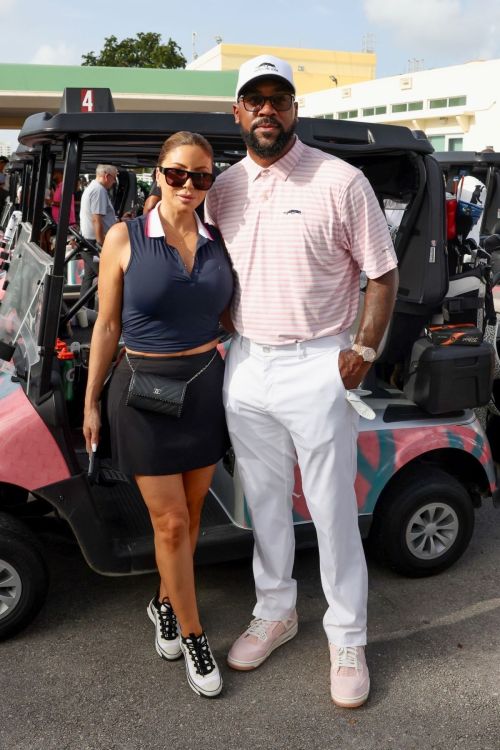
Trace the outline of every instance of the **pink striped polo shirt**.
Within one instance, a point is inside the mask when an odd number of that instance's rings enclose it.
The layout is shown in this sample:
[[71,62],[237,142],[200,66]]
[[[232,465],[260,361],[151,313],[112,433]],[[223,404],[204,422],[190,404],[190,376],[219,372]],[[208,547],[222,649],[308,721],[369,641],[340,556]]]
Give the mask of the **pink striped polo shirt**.
[[361,172],[341,159],[305,145],[297,139],[290,151],[268,168],[261,167],[248,156],[218,176],[206,199],[206,219],[220,228],[230,254],[237,279],[231,315],[236,329],[240,334],[260,343],[278,345],[338,334],[350,327],[356,316],[359,302],[359,273],[363,269],[369,278],[376,278],[396,267],[397,261],[385,218],[369,183]]

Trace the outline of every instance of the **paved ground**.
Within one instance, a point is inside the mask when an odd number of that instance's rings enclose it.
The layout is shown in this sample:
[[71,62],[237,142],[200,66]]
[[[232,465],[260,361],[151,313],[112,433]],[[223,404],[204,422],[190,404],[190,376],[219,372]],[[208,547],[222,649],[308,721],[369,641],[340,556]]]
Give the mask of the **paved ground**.
[[[157,582],[154,576],[110,579],[93,574],[82,561],[78,549],[57,535],[49,537],[52,583],[48,603],[30,630],[0,646],[0,750],[298,750],[456,750],[500,750],[500,511],[488,507],[478,513],[476,530],[468,553],[449,571],[432,579],[405,580],[370,562],[370,640],[368,654],[373,686],[369,704],[356,711],[336,709],[329,700],[327,651],[321,623],[324,604],[318,578],[316,551],[303,552],[297,558],[300,628],[297,638],[275,653],[271,660],[253,673],[234,673],[224,666],[225,691],[218,700],[199,699],[186,685],[183,662],[166,663],[158,658],[153,647],[153,629],[144,610]],[[251,570],[248,561],[200,568],[197,575],[203,621],[221,665],[232,639],[248,621],[252,602]]]

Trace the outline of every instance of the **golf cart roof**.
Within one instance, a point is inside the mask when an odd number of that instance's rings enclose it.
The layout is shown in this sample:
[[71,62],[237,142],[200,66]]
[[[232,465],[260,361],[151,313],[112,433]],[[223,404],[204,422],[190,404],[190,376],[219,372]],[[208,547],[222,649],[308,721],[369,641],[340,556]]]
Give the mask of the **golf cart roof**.
[[11,153],[9,159],[9,170],[22,167],[25,163],[33,160],[37,153],[38,153],[39,149],[35,147],[29,147],[19,144],[14,152]]
[[433,156],[441,165],[453,167],[462,165],[465,166],[480,165],[484,167],[500,165],[500,152],[491,152],[455,151],[447,152],[435,152]]
[[[97,157],[100,152],[110,158],[128,156],[146,162],[155,159],[162,143],[168,136],[180,130],[187,130],[201,133],[211,142],[216,154],[235,152],[235,159],[240,158],[245,149],[237,126],[232,115],[225,114],[187,113],[146,113],[101,111],[83,112],[79,110],[75,112],[62,111],[54,115],[47,113],[35,114],[27,118],[20,132],[19,141],[28,148],[45,143],[60,144],[71,136],[77,137],[84,143],[84,152],[94,151]],[[302,141],[309,145],[339,155],[350,153],[380,153],[398,151],[432,153],[434,149],[425,137],[405,127],[358,122],[307,118],[299,118],[297,132]],[[99,90],[107,92],[104,98],[111,99],[110,90]],[[66,91],[63,102],[72,99]]]

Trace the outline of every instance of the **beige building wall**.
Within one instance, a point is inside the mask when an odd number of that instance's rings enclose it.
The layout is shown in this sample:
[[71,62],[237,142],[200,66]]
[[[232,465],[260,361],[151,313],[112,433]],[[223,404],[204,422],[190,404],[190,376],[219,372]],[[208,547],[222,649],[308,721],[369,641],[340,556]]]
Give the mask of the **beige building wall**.
[[188,70],[237,70],[244,61],[262,54],[270,54],[286,60],[291,64],[298,95],[339,87],[349,84],[373,80],[376,73],[376,53],[371,53],[264,46],[221,43],[197,58],[187,65]]

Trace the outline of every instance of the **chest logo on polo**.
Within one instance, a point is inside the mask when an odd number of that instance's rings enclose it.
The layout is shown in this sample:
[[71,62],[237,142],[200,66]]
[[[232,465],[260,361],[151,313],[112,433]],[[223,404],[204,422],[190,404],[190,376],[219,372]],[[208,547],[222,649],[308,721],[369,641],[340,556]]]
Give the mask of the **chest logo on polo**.
[[282,212],[286,215],[291,214],[300,214],[302,213],[301,210],[295,209],[290,209],[287,211]]

